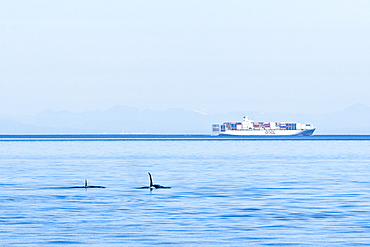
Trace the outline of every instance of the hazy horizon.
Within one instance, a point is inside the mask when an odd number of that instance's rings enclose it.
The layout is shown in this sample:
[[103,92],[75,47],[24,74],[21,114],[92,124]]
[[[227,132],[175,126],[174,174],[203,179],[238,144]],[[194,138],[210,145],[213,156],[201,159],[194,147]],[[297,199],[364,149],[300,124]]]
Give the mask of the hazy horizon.
[[123,105],[114,105],[110,107],[99,109],[77,110],[60,109],[58,110],[50,108],[46,108],[41,110],[37,112],[29,112],[25,114],[7,113],[0,113],[0,118],[8,116],[9,117],[36,116],[44,113],[53,112],[57,113],[66,112],[74,114],[82,114],[92,112],[99,112],[101,113],[109,111],[116,108],[126,108],[141,112],[149,111],[158,112],[163,112],[173,110],[180,110],[197,113],[201,115],[220,115],[233,113],[240,112],[240,113],[245,112],[254,112],[257,114],[283,114],[294,115],[298,114],[309,115],[318,115],[328,113],[335,113],[339,112],[358,106],[363,106],[370,109],[370,106],[365,104],[359,103],[355,103],[343,108],[331,111],[321,112],[316,113],[308,112],[299,112],[275,110],[274,109],[263,111],[257,111],[253,109],[248,108],[242,109],[233,109],[222,111],[209,111],[206,109],[195,108],[193,109],[187,109],[179,107],[157,108],[152,108],[148,107],[142,108],[133,106]]
[[315,134],[368,134],[370,118],[370,107],[363,104],[354,104],[354,105],[336,112],[332,112],[320,114],[291,113],[281,112],[260,112],[251,110],[247,111],[235,111],[224,113],[208,113],[200,111],[190,111],[177,108],[173,108],[165,110],[141,110],[133,107],[117,106],[101,111],[91,111],[79,112],[46,110],[34,115],[23,115],[13,116],[0,114],[0,133],[4,134],[17,133],[15,134],[46,133],[173,133],[210,133],[212,124],[217,123],[241,121],[243,116],[248,116],[255,121],[274,122],[287,122],[310,123],[316,128]]
[[51,2],[42,0],[20,1],[0,1],[0,32],[3,37],[0,41],[0,53],[2,57],[0,64],[0,114],[17,115],[34,115],[45,110],[80,112],[95,110],[103,111],[117,105],[133,107],[140,109],[164,110],[170,108],[193,110],[199,109],[214,113],[237,111],[284,112],[316,114],[339,111],[357,103],[369,106],[370,76],[370,33],[369,1],[278,1],[195,1],[127,1],[109,0],[104,2],[93,0]]

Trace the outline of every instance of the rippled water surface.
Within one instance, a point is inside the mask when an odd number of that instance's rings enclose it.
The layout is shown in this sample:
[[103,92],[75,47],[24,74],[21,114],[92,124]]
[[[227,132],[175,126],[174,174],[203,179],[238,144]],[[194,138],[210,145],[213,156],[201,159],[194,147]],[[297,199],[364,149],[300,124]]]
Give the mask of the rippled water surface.
[[[252,245],[304,245],[321,246],[370,245],[370,149],[368,140],[346,140],[342,141],[318,140],[291,141],[274,140],[193,140],[75,141],[0,141],[0,237],[2,246],[50,246],[63,244],[93,246],[120,246],[179,245],[186,246],[209,245],[235,246]],[[152,172],[154,183],[173,188],[160,190],[136,189],[149,184],[147,172]],[[84,185],[84,179],[88,179],[90,185],[102,185],[106,189],[73,189],[69,187]]]

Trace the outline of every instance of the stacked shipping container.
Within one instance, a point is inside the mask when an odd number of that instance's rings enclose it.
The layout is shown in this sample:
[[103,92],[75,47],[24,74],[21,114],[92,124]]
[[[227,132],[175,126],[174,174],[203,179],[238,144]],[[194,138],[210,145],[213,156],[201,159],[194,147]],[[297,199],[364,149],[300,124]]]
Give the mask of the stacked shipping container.
[[[296,123],[292,123],[274,122],[253,122],[253,129],[259,130],[260,129],[272,129],[291,130],[297,130],[297,126],[300,130],[301,126],[301,125]],[[242,130],[243,126],[241,122],[226,122],[219,126],[221,131],[230,130]]]

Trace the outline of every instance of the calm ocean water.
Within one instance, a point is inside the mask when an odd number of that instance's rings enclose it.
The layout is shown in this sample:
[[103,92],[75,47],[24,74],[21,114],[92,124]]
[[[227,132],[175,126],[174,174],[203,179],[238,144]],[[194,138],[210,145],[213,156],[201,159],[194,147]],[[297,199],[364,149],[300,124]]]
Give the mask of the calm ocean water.
[[[165,138],[146,137],[113,139],[107,138],[60,138],[6,136],[0,139],[0,236],[1,246],[55,246],[59,245],[110,246],[138,246],[167,245],[192,246],[209,245],[235,246],[294,245],[329,246],[370,246],[370,136],[324,137],[319,136],[303,139],[217,139],[197,137]],[[173,187],[168,190],[140,190],[136,188],[149,185],[147,172],[151,172],[155,183]],[[87,178],[90,185],[102,185],[106,189],[71,189],[70,186],[81,186]]]

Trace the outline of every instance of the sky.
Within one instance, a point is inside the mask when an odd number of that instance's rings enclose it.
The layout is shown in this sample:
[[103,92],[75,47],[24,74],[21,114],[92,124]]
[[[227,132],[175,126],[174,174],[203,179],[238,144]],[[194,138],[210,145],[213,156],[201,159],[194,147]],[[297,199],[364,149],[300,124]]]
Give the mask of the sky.
[[143,109],[164,110],[170,108],[179,108],[189,110],[201,109],[213,113],[229,112],[238,110],[267,112],[318,113],[337,111],[357,103],[370,105],[370,0],[333,0],[285,1],[267,0],[263,1],[235,0],[226,1],[212,0],[140,0],[134,1],[116,0],[65,0],[61,1],[37,0],[0,0],[0,114],[25,115],[38,113],[46,109],[80,112],[94,110],[105,110],[116,105],[128,106]]

